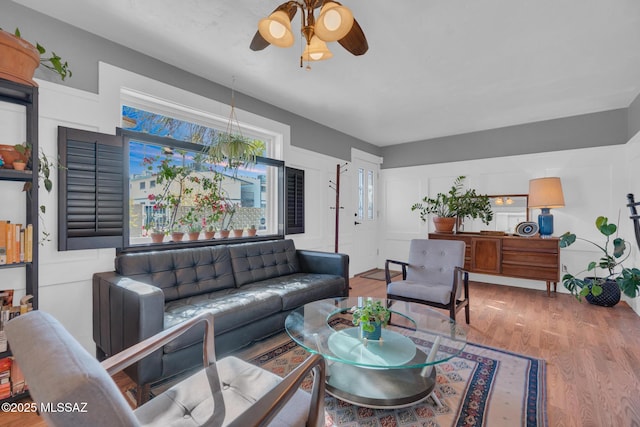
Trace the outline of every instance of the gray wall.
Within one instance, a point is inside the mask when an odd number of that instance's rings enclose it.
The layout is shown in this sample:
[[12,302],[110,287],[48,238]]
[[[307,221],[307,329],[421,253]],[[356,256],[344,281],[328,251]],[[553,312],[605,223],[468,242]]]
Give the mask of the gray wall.
[[640,94],[635,99],[630,105],[628,109],[628,138],[631,139],[634,135],[640,131]]
[[384,159],[383,168],[392,168],[487,158],[555,151],[608,145],[623,144],[628,141],[627,108],[608,111],[488,130],[384,147],[381,152]]
[[[7,0],[0,0],[0,27],[12,33],[16,27],[20,28],[22,37],[33,43],[39,42],[50,51],[54,51],[70,64],[74,76],[62,83],[57,76],[42,67],[35,72],[37,78],[63,84],[86,91],[98,93],[98,62],[102,61],[110,64],[221,102],[229,103],[231,92],[229,88],[194,75],[135,51]],[[374,154],[380,155],[380,148],[302,117],[240,93],[235,93],[235,100],[238,108],[287,124],[291,127],[291,143],[296,146],[344,160],[351,160],[351,147]]]
[[[238,108],[287,124],[291,127],[291,145],[345,160],[351,160],[351,147],[383,157],[383,168],[390,168],[562,150],[626,143],[640,128],[640,97],[635,100],[629,108],[545,121],[384,147],[378,147],[248,96],[236,93],[236,104]],[[33,42],[38,41],[50,50],[54,50],[70,63],[74,76],[63,84],[91,92],[98,92],[98,62],[102,61],[224,103],[229,103],[230,88],[204,79],[67,24],[6,0],[0,0],[0,27],[10,31],[19,26],[24,38]],[[35,77],[60,83],[56,76],[46,70],[38,69]]]

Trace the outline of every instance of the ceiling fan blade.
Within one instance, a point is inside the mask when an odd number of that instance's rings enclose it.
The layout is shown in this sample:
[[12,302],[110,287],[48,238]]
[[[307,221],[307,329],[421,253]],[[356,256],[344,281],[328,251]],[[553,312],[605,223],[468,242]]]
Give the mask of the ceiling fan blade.
[[[283,11],[287,13],[291,22],[294,18],[298,10],[297,4],[293,1],[289,1],[278,6],[272,13],[272,14],[278,11]],[[262,50],[271,44],[268,41],[267,42],[257,30],[251,42],[250,47],[251,50],[256,51]]]
[[258,51],[262,50],[271,44],[263,38],[259,32],[257,30],[252,40],[250,45],[250,49],[254,51]]
[[368,48],[368,44],[365,36],[363,31],[356,20],[354,19],[353,25],[351,29],[348,34],[338,41],[345,49],[354,55],[358,56],[363,54],[367,52]]

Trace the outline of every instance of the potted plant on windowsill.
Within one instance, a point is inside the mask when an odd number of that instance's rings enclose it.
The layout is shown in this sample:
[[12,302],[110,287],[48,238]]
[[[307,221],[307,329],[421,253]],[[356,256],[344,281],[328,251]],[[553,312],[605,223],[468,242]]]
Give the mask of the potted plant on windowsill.
[[360,325],[362,338],[370,340],[380,340],[382,327],[386,326],[388,324],[391,314],[390,310],[383,305],[380,301],[375,301],[370,298],[368,298],[362,306],[353,306],[352,311],[353,318],[352,320],[353,324],[357,326]]
[[565,248],[573,244],[577,240],[582,240],[598,248],[604,254],[600,259],[589,263],[586,269],[579,273],[587,272],[593,276],[580,279],[571,274],[565,274],[562,278],[563,286],[580,301],[582,296],[592,304],[604,306],[613,306],[619,302],[622,291],[626,295],[632,298],[637,297],[640,284],[640,269],[624,267],[622,263],[627,260],[630,254],[625,255],[628,242],[620,237],[611,238],[617,231],[617,225],[608,223],[608,218],[599,215],[595,222],[595,226],[606,239],[603,246],[587,239],[579,238],[574,234],[566,231],[560,238],[560,247]]
[[433,220],[437,232],[452,232],[456,224],[460,225],[465,218],[481,219],[483,223],[489,224],[493,218],[493,213],[488,195],[478,195],[475,189],[467,189],[464,193],[462,190],[465,176],[458,176],[448,193],[438,193],[434,199],[426,196],[421,201],[410,206],[412,211],[418,210],[422,221],[426,222],[429,214],[435,214]]
[[236,228],[238,227],[234,228],[233,228],[232,232],[234,237],[242,237],[244,232],[244,229],[240,227],[241,228]]

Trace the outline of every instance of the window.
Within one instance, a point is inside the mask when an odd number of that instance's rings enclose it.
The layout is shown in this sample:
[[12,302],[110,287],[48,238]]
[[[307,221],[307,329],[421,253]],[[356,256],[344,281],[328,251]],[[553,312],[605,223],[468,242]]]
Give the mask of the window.
[[[60,127],[58,141],[61,169],[59,200],[60,208],[59,251],[107,247],[124,248],[151,244],[150,229],[160,228],[168,232],[170,227],[185,230],[201,227],[256,227],[259,237],[282,237],[284,233],[284,185],[285,181],[284,162],[269,156],[280,151],[272,141],[283,139],[275,133],[261,135],[257,128],[249,128],[247,139],[254,149],[255,162],[229,165],[217,159],[213,164],[207,156],[207,144],[226,135],[219,127],[221,121],[209,123],[196,113],[194,121],[188,121],[183,106],[179,120],[162,111],[157,113],[124,105],[121,118],[125,128],[118,131],[117,136]],[[162,172],[177,172],[177,176],[162,175]]]
[[367,220],[373,220],[374,218],[375,207],[374,202],[375,187],[374,176],[374,171],[361,168],[359,168],[357,172],[358,187],[357,202],[357,219],[365,219],[365,215]]
[[254,165],[234,167],[223,163],[213,163],[206,149],[224,133],[218,129],[123,105],[123,123],[129,127],[123,130],[129,160],[128,173],[131,189],[129,196],[129,245],[147,244],[151,242],[150,232],[192,231],[255,227],[260,235],[282,235],[281,207],[282,193],[283,162],[262,156],[269,151],[267,141],[252,140],[260,155]]

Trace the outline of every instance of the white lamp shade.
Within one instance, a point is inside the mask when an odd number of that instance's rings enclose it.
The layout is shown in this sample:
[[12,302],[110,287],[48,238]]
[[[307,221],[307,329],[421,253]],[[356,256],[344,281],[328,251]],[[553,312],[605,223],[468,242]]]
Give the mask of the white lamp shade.
[[333,55],[327,47],[326,43],[314,35],[311,39],[309,44],[307,45],[303,54],[303,59],[306,61],[316,61],[325,60],[331,58]]
[[545,178],[532,179],[529,183],[529,189],[528,202],[529,208],[560,208],[565,206],[565,205],[561,182],[559,177],[549,177]]
[[315,25],[314,32],[320,39],[326,42],[331,42],[339,40],[348,34],[352,27],[354,20],[353,15],[350,9],[337,3],[332,1],[327,1],[322,7],[318,18]]
[[260,20],[258,26],[258,30],[261,36],[269,43],[279,47],[289,47],[293,45],[294,41],[294,37],[291,28],[291,22],[287,13],[280,10],[273,13],[268,17]]

